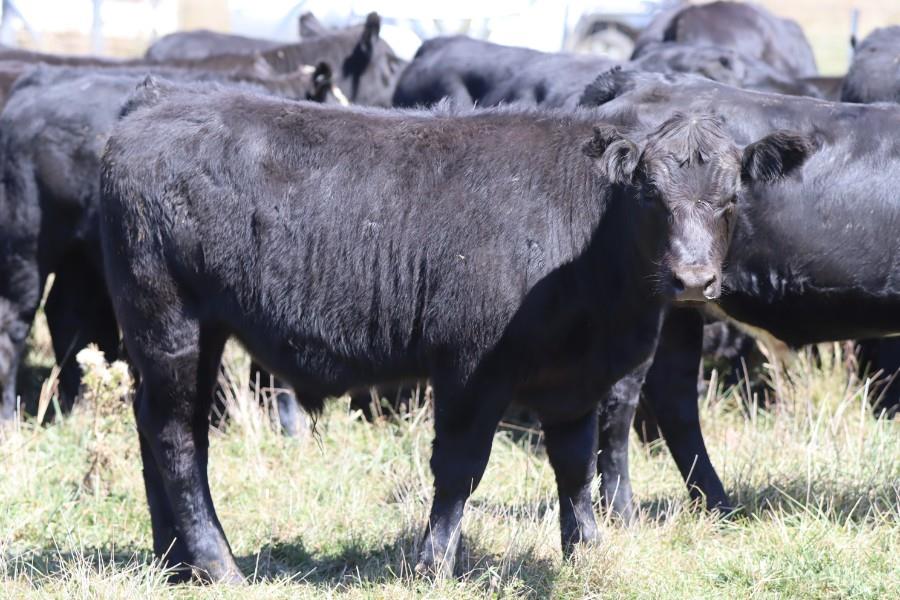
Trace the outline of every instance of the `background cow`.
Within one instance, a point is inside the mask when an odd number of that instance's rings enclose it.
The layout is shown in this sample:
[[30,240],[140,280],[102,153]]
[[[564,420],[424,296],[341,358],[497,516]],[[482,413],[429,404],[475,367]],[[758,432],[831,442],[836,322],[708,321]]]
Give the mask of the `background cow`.
[[852,63],[841,88],[841,100],[845,102],[865,103],[880,102],[889,102],[900,103],[900,70],[898,70],[898,56],[900,56],[900,25],[876,29],[855,47]]
[[172,33],[162,37],[149,46],[144,56],[150,62],[163,62],[173,60],[200,60],[215,56],[238,54],[251,54],[273,49],[285,44],[281,42],[205,30],[192,30]]
[[[102,271],[97,218],[99,207],[99,161],[107,138],[129,94],[146,75],[147,68],[124,67],[95,73],[81,69],[38,67],[18,81],[0,118],[0,239],[4,240],[0,261],[0,346],[0,419],[12,419],[16,405],[16,372],[24,351],[25,338],[39,304],[47,275],[56,274],[45,308],[57,363],[61,369],[59,379],[59,399],[62,410],[69,410],[79,391],[81,372],[73,357],[90,342],[97,343],[110,359],[117,357],[119,334]],[[266,80],[256,79],[254,84],[230,81],[225,74],[163,68],[156,73],[171,79],[223,81],[261,91],[267,91]],[[321,81],[308,74],[295,77],[292,85],[285,89],[283,77],[275,79],[272,90],[305,99],[321,95]],[[286,416],[293,415],[291,405],[285,407]]]
[[669,42],[703,45],[713,45],[732,48],[745,56],[752,57],[772,66],[782,72],[795,77],[815,77],[818,73],[812,50],[802,30],[795,21],[777,17],[761,6],[739,2],[718,1],[706,4],[688,4],[677,10],[661,12],[636,41],[632,58],[638,58],[659,42]]
[[[547,53],[525,48],[505,46],[462,36],[426,40],[398,81],[393,100],[395,107],[431,106],[446,97],[459,106],[496,106],[501,104],[522,103],[551,107],[574,108],[586,86],[616,63],[604,57],[566,53]],[[724,83],[765,91],[816,96],[820,94],[817,87],[801,79],[785,73],[755,57],[742,54],[728,47],[685,43],[655,44],[645,49],[640,56],[622,65],[624,68],[642,71],[696,73]]]
[[[900,217],[900,209],[890,182],[900,176],[900,151],[893,139],[887,140],[878,134],[900,126],[900,107],[868,107],[777,95],[761,96],[691,76],[666,76],[615,71],[602,76],[585,94],[584,105],[599,107],[599,115],[608,119],[620,118],[650,126],[682,110],[716,109],[722,112],[726,128],[739,142],[770,133],[788,121],[806,136],[782,141],[791,149],[779,160],[744,165],[763,174],[774,166],[798,173],[796,177],[778,178],[769,186],[752,185],[740,204],[734,237],[726,260],[725,293],[717,304],[731,318],[767,331],[792,346],[835,340],[888,335],[900,332],[900,296],[892,283],[897,276],[892,246],[881,244]],[[710,508],[731,506],[706,452],[697,415],[696,379],[702,343],[702,318],[696,311],[678,310],[669,314],[657,353],[642,392],[650,410],[655,413],[667,443],[694,497],[704,498]],[[844,168],[833,168],[838,159]]]

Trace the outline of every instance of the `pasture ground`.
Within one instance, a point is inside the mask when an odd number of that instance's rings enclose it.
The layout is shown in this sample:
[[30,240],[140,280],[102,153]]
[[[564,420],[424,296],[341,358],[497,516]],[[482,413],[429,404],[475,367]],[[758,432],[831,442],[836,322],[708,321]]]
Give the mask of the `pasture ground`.
[[[629,528],[601,519],[602,541],[565,563],[560,556],[555,485],[537,434],[507,428],[497,434],[487,474],[471,501],[464,524],[467,545],[465,573],[459,580],[430,581],[411,574],[417,540],[430,500],[429,446],[432,437],[428,407],[370,424],[348,411],[346,401],[335,401],[318,422],[315,435],[296,441],[276,435],[250,393],[236,394],[237,417],[226,431],[212,435],[211,484],[219,513],[249,586],[166,585],[164,573],[151,563],[151,536],[133,420],[121,393],[121,372],[92,366],[85,400],[71,416],[41,427],[31,418],[2,437],[0,452],[0,597],[13,598],[373,598],[589,597],[618,598],[900,598],[900,421],[873,420],[867,405],[865,384],[849,377],[840,345],[820,346],[821,362],[802,354],[779,380],[779,402],[773,410],[744,413],[738,391],[717,390],[703,398],[702,416],[712,455],[732,496],[744,506],[744,515],[724,523],[691,509],[678,473],[665,448],[632,446],[632,472],[642,514],[637,524]],[[44,327],[38,326],[30,364],[39,385],[51,364]],[[237,379],[247,359],[231,348],[228,362]]]

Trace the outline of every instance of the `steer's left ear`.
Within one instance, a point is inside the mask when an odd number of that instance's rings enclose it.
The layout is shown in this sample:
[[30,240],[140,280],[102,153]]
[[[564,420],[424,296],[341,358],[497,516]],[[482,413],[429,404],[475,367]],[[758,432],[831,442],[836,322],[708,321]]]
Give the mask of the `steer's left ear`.
[[594,126],[594,136],[583,145],[583,152],[594,161],[594,166],[601,175],[613,183],[622,184],[628,184],[632,182],[634,173],[640,158],[640,154],[636,145],[625,137],[614,127],[610,125]]
[[798,133],[786,131],[777,131],[746,147],[742,159],[742,179],[746,181],[771,182],[788,175],[800,167],[814,150],[814,143],[807,137]]

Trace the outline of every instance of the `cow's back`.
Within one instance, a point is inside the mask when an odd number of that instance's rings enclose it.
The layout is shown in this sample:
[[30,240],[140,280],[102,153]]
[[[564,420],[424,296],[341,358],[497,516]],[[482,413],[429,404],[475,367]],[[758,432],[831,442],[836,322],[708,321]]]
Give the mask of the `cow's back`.
[[175,32],[164,36],[149,46],[145,54],[146,59],[152,61],[187,60],[199,60],[214,56],[233,54],[250,54],[271,49],[284,44],[282,42],[253,38],[232,34],[228,34],[206,30]]

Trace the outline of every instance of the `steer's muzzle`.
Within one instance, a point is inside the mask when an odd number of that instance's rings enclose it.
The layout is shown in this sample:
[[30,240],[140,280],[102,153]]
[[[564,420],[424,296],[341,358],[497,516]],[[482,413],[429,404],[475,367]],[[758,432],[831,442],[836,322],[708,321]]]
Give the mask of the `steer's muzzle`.
[[672,282],[673,298],[674,302],[684,302],[688,303],[703,302],[716,299],[720,296],[721,290],[720,278],[716,269],[701,265],[691,265],[673,271]]

